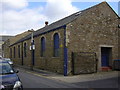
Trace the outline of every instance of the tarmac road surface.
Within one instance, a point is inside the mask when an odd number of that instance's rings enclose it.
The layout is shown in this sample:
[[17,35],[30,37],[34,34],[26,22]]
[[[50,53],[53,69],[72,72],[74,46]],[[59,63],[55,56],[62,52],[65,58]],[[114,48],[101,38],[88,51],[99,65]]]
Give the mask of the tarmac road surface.
[[[67,82],[67,79],[63,79],[65,80],[63,81],[62,81],[58,79],[58,80],[48,75],[45,76],[40,73],[35,72],[27,70],[21,69],[19,69],[19,73],[18,74],[22,82],[23,86],[23,88],[113,88],[113,90],[115,90],[116,87],[116,90],[117,90],[120,85],[120,76],[118,80],[118,77],[113,77],[105,79],[102,79],[91,81],[75,82],[71,83],[73,82]],[[56,76],[59,77],[59,76],[60,75]],[[56,77],[55,75],[54,77]],[[66,80],[66,82],[64,81]]]

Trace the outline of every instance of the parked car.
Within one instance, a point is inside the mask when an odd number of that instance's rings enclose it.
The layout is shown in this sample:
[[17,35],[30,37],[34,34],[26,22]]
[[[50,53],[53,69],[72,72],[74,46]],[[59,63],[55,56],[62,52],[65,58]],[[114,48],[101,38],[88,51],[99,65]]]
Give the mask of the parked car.
[[10,58],[4,58],[5,62],[6,61],[11,65],[13,65],[13,60],[12,62]]
[[0,54],[0,59],[2,59],[2,56]]
[[14,90],[12,89],[17,90],[22,90],[23,89],[22,84],[17,74],[15,74],[19,72],[17,71],[15,71],[8,62],[4,61],[5,60],[0,60],[0,77],[2,80],[0,85],[0,89],[3,90]]

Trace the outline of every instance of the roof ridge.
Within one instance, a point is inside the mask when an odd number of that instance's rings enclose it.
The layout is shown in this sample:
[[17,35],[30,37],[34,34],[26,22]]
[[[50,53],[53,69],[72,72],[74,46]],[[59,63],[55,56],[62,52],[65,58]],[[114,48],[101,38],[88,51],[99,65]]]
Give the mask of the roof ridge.
[[102,2],[90,7],[83,10],[81,10],[69,15],[56,21],[55,21],[47,26],[42,27],[42,28],[35,30],[37,31],[49,26],[55,23],[60,22],[60,21],[65,19],[71,16],[80,12],[82,12],[90,9],[99,5],[104,4],[102,3],[106,3],[108,2],[104,1]]
[[79,10],[78,12],[76,12],[65,17],[53,22],[50,24],[41,28],[37,30],[36,31],[40,30],[51,25],[61,21],[77,13],[80,12]]
[[[105,3],[109,6],[109,4],[105,1],[102,2],[95,5],[85,9],[74,13],[61,19],[54,22],[48,25],[36,30],[34,33],[34,37],[39,36],[37,35],[43,34],[49,32],[53,30],[57,30],[56,29],[65,25],[79,17],[81,15],[82,15],[88,11],[95,7],[99,7],[98,6]],[[15,44],[21,42],[25,40],[30,39],[30,34],[26,36],[15,43]],[[13,43],[12,45],[14,45]],[[81,12],[81,13],[80,14],[80,12]],[[78,13],[79,13],[79,14],[78,15]],[[77,14],[77,15],[76,16],[76,14]]]

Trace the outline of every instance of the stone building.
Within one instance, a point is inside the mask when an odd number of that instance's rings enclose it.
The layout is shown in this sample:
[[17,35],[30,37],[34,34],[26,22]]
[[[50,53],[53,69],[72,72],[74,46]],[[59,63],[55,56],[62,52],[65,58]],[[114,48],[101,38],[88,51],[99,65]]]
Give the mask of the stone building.
[[[106,69],[111,69],[113,66],[113,60],[115,59],[119,59],[118,46],[118,16],[114,11],[108,4],[107,2],[103,2],[99,4],[82,11],[77,12],[71,15],[51,24],[44,27],[34,32],[33,33],[33,39],[31,43],[31,35],[26,36],[26,37],[21,39],[10,46],[10,56],[16,65],[20,65],[23,66],[27,68],[37,69],[48,70],[54,72],[60,73],[66,75],[76,74],[87,73],[91,73],[99,71]],[[32,51],[30,45],[34,46],[33,50]]]
[[12,37],[14,36],[2,35],[0,35],[0,56],[3,56],[2,44],[7,40]]
[[22,38],[23,38],[29,34],[32,33],[27,31],[25,32],[24,32],[15,36],[11,36],[13,37],[7,39],[3,42],[1,46],[2,46],[3,56],[5,58],[10,58],[10,51],[9,46],[13,44]]
[[[118,38],[119,36],[118,43],[118,51],[119,51],[120,51],[120,18],[119,16],[118,27]],[[118,52],[119,54],[119,60],[120,58],[120,53]],[[120,3],[120,2],[119,1],[119,3]]]

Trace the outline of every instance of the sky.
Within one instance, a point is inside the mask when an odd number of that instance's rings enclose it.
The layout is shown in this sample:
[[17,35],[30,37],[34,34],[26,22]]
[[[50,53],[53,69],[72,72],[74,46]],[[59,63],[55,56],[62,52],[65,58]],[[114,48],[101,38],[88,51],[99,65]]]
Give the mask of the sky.
[[[31,29],[37,30],[45,26],[44,22],[46,21],[50,22],[48,23],[50,24],[56,21],[72,14],[78,11],[80,11],[88,8],[102,2],[104,0],[0,0],[0,35],[16,35]],[[119,11],[120,6],[118,6],[118,1],[120,0],[107,0],[108,4],[112,7],[114,11],[118,14],[118,9]]]

